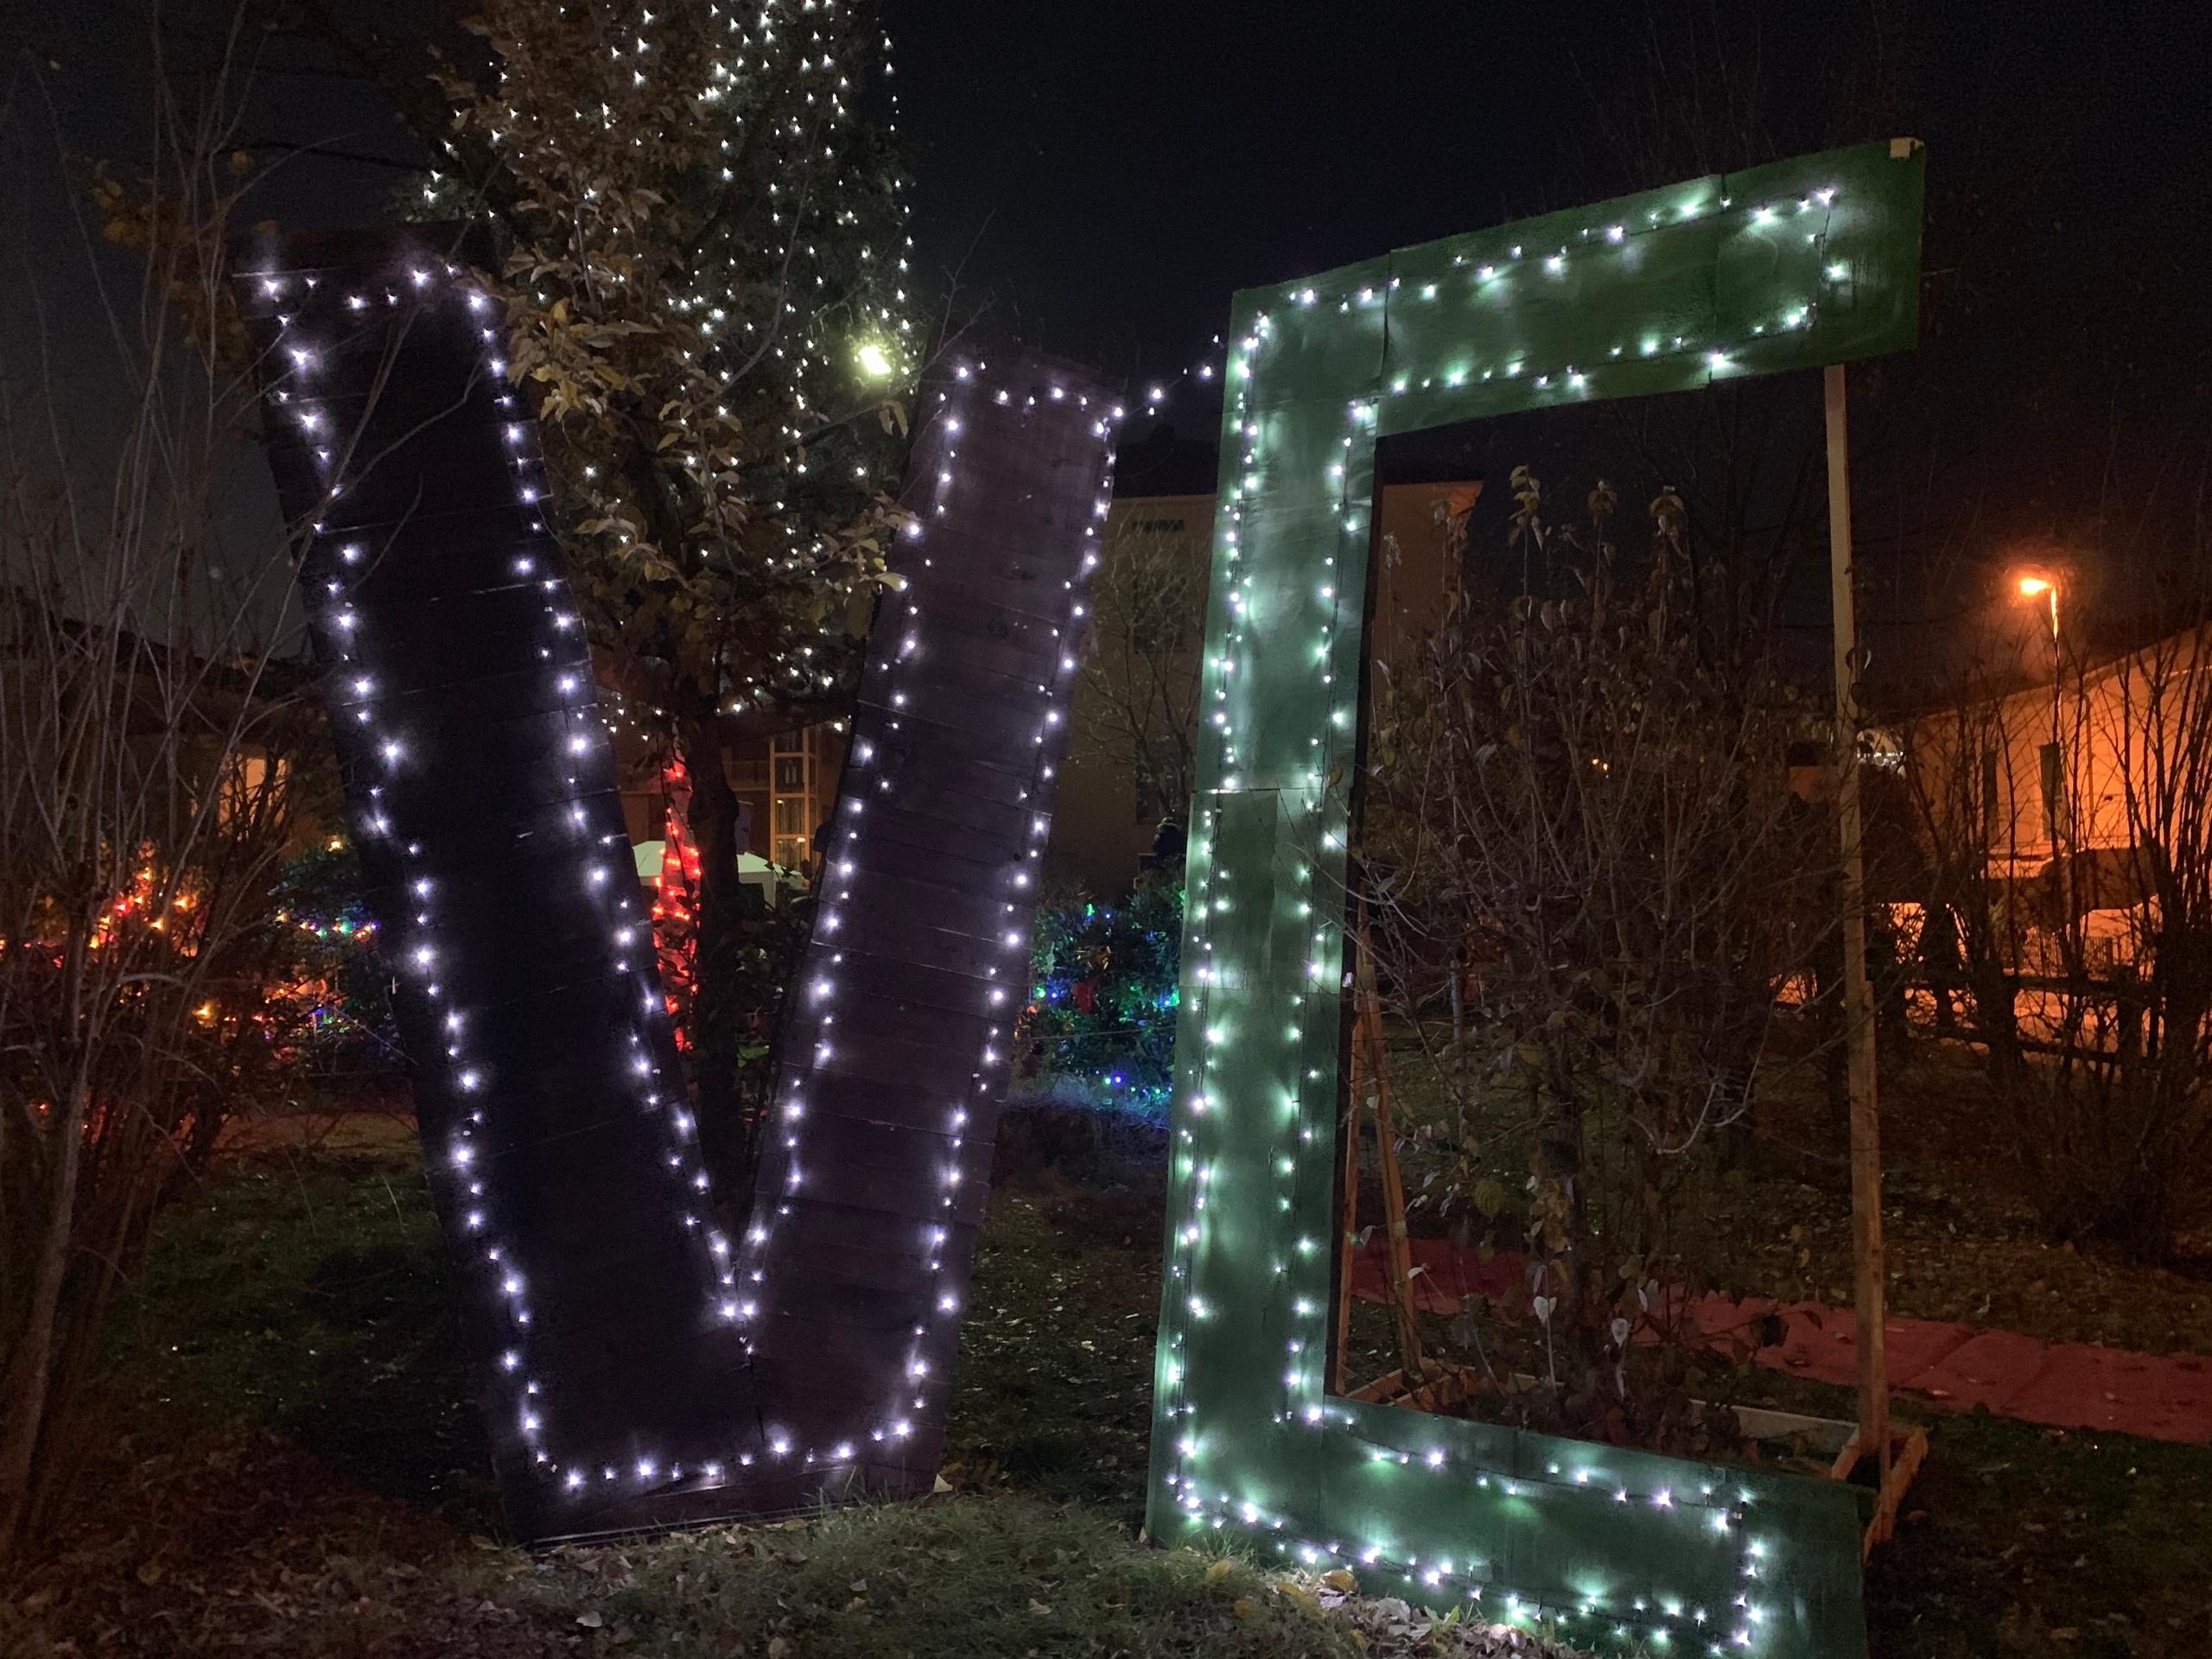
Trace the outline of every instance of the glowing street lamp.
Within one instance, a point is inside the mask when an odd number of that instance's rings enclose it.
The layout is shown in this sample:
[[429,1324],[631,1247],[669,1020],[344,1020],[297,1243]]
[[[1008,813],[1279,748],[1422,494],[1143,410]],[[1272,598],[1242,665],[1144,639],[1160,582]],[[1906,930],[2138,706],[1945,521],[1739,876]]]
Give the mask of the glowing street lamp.
[[2060,807],[2065,790],[2063,709],[2063,653],[2061,642],[2058,584],[2053,576],[2026,573],[2017,579],[2016,587],[2019,597],[2031,602],[2041,598],[2047,602],[2051,640],[2051,734],[2048,753],[2056,758],[2058,769],[2049,809],[2054,853],[2060,849],[2066,822]]
[[2056,581],[2047,576],[2026,574],[2017,581],[2017,592],[2024,599],[2047,598],[2052,639],[2056,649],[2060,635],[2059,610],[2059,590]]

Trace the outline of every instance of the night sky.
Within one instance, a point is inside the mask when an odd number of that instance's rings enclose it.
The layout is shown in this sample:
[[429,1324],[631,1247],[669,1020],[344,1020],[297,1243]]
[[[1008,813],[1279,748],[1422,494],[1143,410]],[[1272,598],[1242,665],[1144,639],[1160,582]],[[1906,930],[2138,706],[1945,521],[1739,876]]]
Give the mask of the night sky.
[[[1892,620],[1948,618],[1988,601],[1990,575],[2024,546],[2053,546],[2095,573],[2120,541],[2171,545],[2206,478],[2212,344],[2203,294],[2212,250],[2207,126],[2212,34],[2202,9],[2169,3],[2080,8],[1611,0],[1588,5],[1038,3],[1038,0],[889,0],[901,130],[913,154],[917,275],[949,311],[1143,384],[1214,353],[1233,292],[1438,236],[1722,168],[1896,133],[1928,142],[1929,188],[1921,350],[1855,372],[1855,441],[1872,607]],[[6,214],[30,232],[7,252],[65,322],[86,312],[31,251],[67,228],[54,158],[60,141],[127,156],[143,132],[143,15],[119,0],[56,9],[40,0],[0,0],[0,38],[8,47]],[[269,45],[250,138],[407,161],[415,151],[372,92],[282,39]],[[269,213],[292,222],[353,222],[378,213],[397,175],[327,153],[301,155],[270,191]],[[1566,442],[1561,432],[1497,423],[1404,441],[1384,453],[1386,476],[1490,475]],[[1132,435],[1123,488],[1210,490],[1217,409],[1185,396],[1170,409],[1175,442]],[[1811,380],[1751,391],[1732,416],[1774,435],[1776,469],[1818,435]],[[455,7],[431,0],[377,0],[394,39],[451,38]],[[1570,437],[1595,454],[1691,421],[1661,404]],[[172,54],[203,48],[212,10],[170,4]]]
[[1484,91],[1485,31],[1475,9],[1396,3],[1344,10],[1146,3],[1096,9],[953,0],[906,8],[915,20],[899,31],[902,112],[917,150],[918,236],[930,275],[959,270],[963,284],[995,289],[1029,329],[1119,372],[1179,366],[1225,324],[1229,293],[1516,213],[1532,194],[1515,182],[1535,146],[1525,136],[1535,112],[1529,87],[1505,78]]
[[[959,280],[952,308],[1141,381],[1187,366],[1225,324],[1230,294],[1448,233],[1713,170],[1865,139],[1911,134],[1929,145],[1922,349],[1854,372],[1854,458],[1866,596],[1883,666],[1924,661],[1937,645],[1998,652],[2018,627],[2001,577],[2027,551],[2076,567],[2076,589],[2116,618],[2140,599],[2111,568],[2178,544],[2212,447],[2212,339],[2201,296],[2212,251],[2207,107],[2212,36],[2200,9],[1726,4],[1061,7],[943,0],[906,6],[899,35],[902,129],[915,148],[921,272]],[[1665,400],[1606,410],[1578,425],[1551,416],[1447,430],[1384,446],[1384,478],[1486,476],[1485,531],[1500,530],[1510,467],[1540,461],[1580,493],[1593,467],[1623,474],[1624,500],[1647,483],[1700,488],[1700,458],[1669,438],[1698,424],[1696,413]],[[1794,570],[1789,614],[1808,633],[1826,626],[1821,493],[1789,495],[1820,439],[1817,379],[1807,375],[1747,388],[1719,414],[1765,441],[1751,520]],[[1126,445],[1124,488],[1211,491],[1217,409],[1183,397],[1170,411],[1179,442]]]
[[[2194,218],[2201,251],[2207,177],[2208,29],[2196,9],[2174,5],[2004,8],[2002,32],[1971,16],[1985,8],[1851,4],[1582,4],[1556,8],[1471,4],[1056,6],[969,0],[915,0],[893,9],[905,131],[915,150],[923,272],[996,297],[1028,334],[1114,371],[1142,374],[1179,365],[1223,326],[1231,290],[1331,267],[1389,248],[1694,174],[1844,143],[1907,132],[1930,143],[1930,275],[1967,256],[1977,282],[2025,278],[2021,309],[2060,306],[2075,277],[2125,282],[2101,245],[2146,208]],[[2004,246],[1957,246],[1953,232],[2024,242],[2037,257],[2014,269]],[[1673,106],[1672,119],[1636,129],[1654,101]]]

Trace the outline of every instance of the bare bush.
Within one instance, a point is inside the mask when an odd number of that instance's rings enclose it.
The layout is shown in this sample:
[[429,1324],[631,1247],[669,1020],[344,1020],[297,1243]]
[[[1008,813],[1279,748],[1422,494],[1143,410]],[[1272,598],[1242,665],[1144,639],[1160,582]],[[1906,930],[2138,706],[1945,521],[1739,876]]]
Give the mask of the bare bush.
[[[1681,1338],[1691,1294],[1707,1283],[1694,1202],[1751,1108],[1785,985],[1802,982],[1833,907],[1834,836],[1827,813],[1790,793],[1787,752],[1811,722],[1770,659],[1764,613],[1738,596],[1760,586],[1706,578],[1701,609],[1686,566],[1684,509],[1670,491],[1652,502],[1650,554],[1633,569],[1610,539],[1617,499],[1602,481],[1590,493],[1583,526],[1550,524],[1537,480],[1516,468],[1513,536],[1539,590],[1478,616],[1454,607],[1421,658],[1382,696],[1375,724],[1368,830],[1377,958],[1388,991],[1447,1082],[1451,1172],[1431,1195],[1441,1207],[1489,1218],[1516,1210],[1529,1264],[1522,1292],[1497,1309],[1471,1305],[1459,1333],[1489,1361],[1502,1353],[1537,1376],[1530,1393],[1495,1368],[1518,1420],[1649,1444],[1694,1444],[1678,1344],[1637,1344],[1642,1333]],[[1494,1172],[1498,1141],[1526,1145],[1526,1191],[1517,1202]]]
[[281,528],[241,539],[232,473],[260,458],[235,442],[251,401],[227,302],[224,242],[248,171],[232,149],[219,89],[202,117],[160,106],[157,153],[146,175],[126,181],[92,168],[86,242],[66,269],[85,286],[70,305],[104,321],[97,386],[60,377],[41,352],[9,364],[0,415],[0,1555],[25,1550],[72,1468],[102,1315],[136,1265],[157,1201],[212,1146],[238,1090],[264,1069],[269,1041],[260,1014],[270,967],[287,950],[273,887],[303,795],[302,755],[322,753],[321,717],[291,692],[296,673],[273,654],[291,577]]
[[2055,1237],[2107,1243],[2141,1260],[2170,1254],[2177,1232],[2212,1215],[2212,688],[2205,671],[2210,624],[2190,620],[2148,645],[2101,655],[2068,650],[2054,662],[2055,682],[2010,695],[1962,695],[1907,727],[1909,801],[1925,853],[1920,957],[1924,1000],[1938,1028],[1953,1024],[1982,1046],[2007,1120],[1999,1136],[2046,1228]]
[[1084,659],[1081,700],[1077,712],[1085,747],[1135,779],[1138,817],[1180,820],[1187,815],[1194,784],[1199,678],[1196,662],[1204,630],[1206,568],[1177,537],[1124,524],[1109,538],[1092,593],[1093,621]]

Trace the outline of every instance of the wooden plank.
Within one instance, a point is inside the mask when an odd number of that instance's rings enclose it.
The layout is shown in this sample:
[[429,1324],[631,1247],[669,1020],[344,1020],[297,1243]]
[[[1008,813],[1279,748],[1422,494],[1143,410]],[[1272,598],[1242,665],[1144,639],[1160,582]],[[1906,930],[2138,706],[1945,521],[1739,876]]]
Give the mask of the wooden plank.
[[1929,1443],[1925,1427],[1916,1427],[1904,1439],[1884,1478],[1874,1514],[1867,1527],[1862,1541],[1862,1561],[1878,1543],[1887,1541],[1894,1535],[1896,1522],[1906,1491],[1927,1455]]
[[[1355,968],[1355,1069],[1376,1135],[1392,1283],[1392,1301],[1400,1358],[1406,1370],[1418,1374],[1426,1369],[1411,1280],[1413,1275],[1402,1171],[1395,1147],[1389,1076],[1379,995],[1364,898],[1360,902]],[[1359,1101],[1355,1096],[1355,1123]]]
[[1885,1478],[1890,1458],[1889,1400],[1885,1355],[1885,1276],[1880,1204],[1881,1179],[1873,1002],[1866,962],[1865,874],[1858,748],[1859,715],[1856,690],[1858,666],[1848,466],[1847,382],[1843,365],[1831,364],[1823,370],[1837,719],[1837,820],[1840,844],[1844,1001],[1850,1107],[1849,1122],[1859,1370],[1859,1427],[1861,1443],[1875,1449]]
[[1340,1227],[1337,1293],[1337,1314],[1332,1358],[1332,1391],[1345,1395],[1351,1304],[1354,1299],[1353,1279],[1359,1209],[1359,1122],[1355,1089],[1353,1104],[1339,1122],[1343,1155],[1341,1178],[1344,1212]]

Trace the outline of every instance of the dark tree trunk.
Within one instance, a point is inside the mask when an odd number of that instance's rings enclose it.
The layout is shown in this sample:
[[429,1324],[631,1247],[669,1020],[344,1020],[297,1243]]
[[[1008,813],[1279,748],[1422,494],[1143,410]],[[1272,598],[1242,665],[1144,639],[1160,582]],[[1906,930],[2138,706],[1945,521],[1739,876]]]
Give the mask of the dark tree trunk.
[[22,1330],[0,1386],[0,1560],[22,1554],[38,1497],[36,1472],[48,1438],[55,1397],[52,1382],[61,1297],[75,1230],[81,1145],[89,1104],[89,1086],[80,1075],[70,1086],[67,1106],[51,1130],[53,1154],[59,1165],[49,1178],[46,1213],[38,1219],[43,1232],[34,1263]]
[[738,879],[738,858],[744,849],[741,804],[728,782],[716,731],[710,725],[682,732],[678,741],[691,781],[690,829],[699,857],[700,874],[696,902],[696,990],[692,1005],[690,1049],[703,1153],[720,1188],[736,1175],[749,1139],[737,1076],[736,1049],[742,1039],[734,1026],[739,1012],[730,1007],[725,968],[731,950],[739,948],[742,894]]

